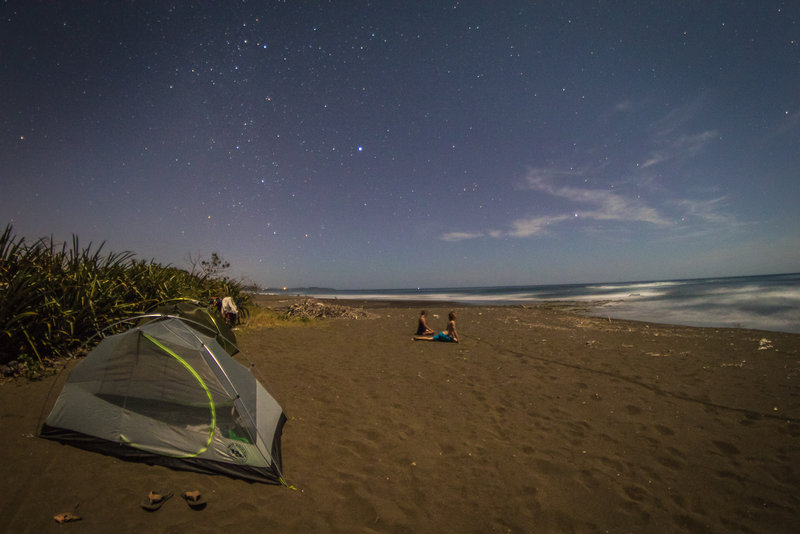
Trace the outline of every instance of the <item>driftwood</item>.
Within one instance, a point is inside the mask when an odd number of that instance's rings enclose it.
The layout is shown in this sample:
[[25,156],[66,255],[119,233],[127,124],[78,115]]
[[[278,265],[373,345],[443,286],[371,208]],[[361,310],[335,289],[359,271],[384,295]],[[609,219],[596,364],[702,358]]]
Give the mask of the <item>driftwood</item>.
[[310,298],[300,302],[290,305],[287,310],[286,314],[291,317],[312,318],[343,318],[356,319],[367,318],[368,314],[365,310],[357,308],[352,308],[345,306],[323,302]]

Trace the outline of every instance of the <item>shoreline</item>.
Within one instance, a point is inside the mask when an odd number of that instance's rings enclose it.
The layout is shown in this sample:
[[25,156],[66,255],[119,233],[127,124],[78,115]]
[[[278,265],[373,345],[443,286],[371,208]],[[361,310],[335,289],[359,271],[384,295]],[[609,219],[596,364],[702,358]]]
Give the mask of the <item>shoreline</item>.
[[251,300],[258,305],[278,311],[292,304],[309,299],[332,304],[366,309],[381,308],[417,309],[452,307],[457,308],[492,308],[547,309],[560,310],[566,313],[581,313],[605,304],[610,301],[600,299],[592,301],[572,300],[567,299],[559,300],[538,301],[526,303],[495,303],[489,304],[469,302],[454,300],[394,299],[323,298],[301,295],[273,295],[255,294],[251,296]]
[[271,291],[273,295],[295,295],[326,299],[362,300],[367,299],[395,302],[408,300],[420,303],[449,302],[482,306],[513,305],[536,305],[552,301],[579,303],[593,308],[592,313],[597,316],[689,326],[757,329],[800,334],[800,273],[675,280],[587,283],[556,285],[539,285],[405,289],[340,290],[321,288],[297,288],[286,291]]
[[[297,490],[128,462],[35,437],[66,377],[64,373],[33,382],[18,380],[0,387],[0,408],[6,436],[0,444],[0,474],[14,490],[0,506],[0,515],[10,532],[54,531],[53,515],[78,508],[81,532],[106,532],[110,523],[122,531],[216,532],[234,527],[289,532],[688,532],[791,532],[800,518],[800,341],[800,335],[730,328],[698,328],[592,317],[557,307],[480,306],[433,302],[384,302],[335,299],[337,305],[364,306],[368,318],[315,320],[302,325],[238,330],[239,361],[250,369],[281,405],[288,418],[282,441],[284,476]],[[455,308],[461,344],[411,342],[419,311],[425,308],[433,329],[443,326],[449,310]],[[208,500],[207,510],[196,512],[174,498],[158,512],[146,513],[138,505],[149,490],[181,491],[199,489]],[[274,309],[306,298],[281,296],[253,301]]]
[[657,304],[653,301],[629,301],[625,299],[591,298],[535,299],[520,301],[474,301],[458,299],[380,298],[359,298],[355,296],[337,297],[320,297],[297,294],[257,294],[252,297],[268,302],[281,301],[300,301],[308,299],[345,305],[354,305],[364,308],[379,306],[416,307],[420,309],[440,305],[448,305],[454,307],[509,307],[557,309],[607,319],[701,328],[717,328],[758,330],[781,333],[800,334],[800,312],[794,311],[790,318],[785,310],[779,319],[763,313],[753,313],[743,316],[741,310],[717,304],[714,310],[704,309],[700,310],[694,305],[668,302]]

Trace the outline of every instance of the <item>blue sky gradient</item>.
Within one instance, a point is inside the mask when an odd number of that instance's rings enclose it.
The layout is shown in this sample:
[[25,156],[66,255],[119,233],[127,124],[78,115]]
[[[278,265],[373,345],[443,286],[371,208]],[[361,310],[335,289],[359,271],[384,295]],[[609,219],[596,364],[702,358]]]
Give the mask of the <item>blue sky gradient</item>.
[[73,235],[115,251],[131,250],[140,258],[187,267],[189,258],[218,253],[233,265],[230,274],[269,287],[316,285],[345,289],[581,283],[800,272],[800,3],[787,2],[335,2],[32,2],[11,0],[0,5],[0,89],[4,110],[0,123],[0,213],[19,235],[67,240]]

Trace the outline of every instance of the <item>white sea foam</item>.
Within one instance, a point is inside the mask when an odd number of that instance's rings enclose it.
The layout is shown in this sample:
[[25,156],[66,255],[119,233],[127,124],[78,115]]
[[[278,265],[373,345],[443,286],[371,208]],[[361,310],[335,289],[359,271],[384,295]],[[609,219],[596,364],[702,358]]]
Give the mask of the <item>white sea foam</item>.
[[662,288],[679,286],[688,284],[690,282],[674,281],[664,281],[662,282],[650,282],[628,283],[593,285],[586,286],[588,290],[596,291],[621,290],[633,290],[647,288]]
[[705,306],[694,306],[683,304],[670,305],[663,302],[642,301],[637,303],[626,302],[605,305],[594,310],[591,315],[648,322],[694,326],[744,328],[800,333],[800,308],[796,307],[769,314],[755,314],[751,311],[729,305]]
[[593,315],[652,322],[695,326],[747,328],[800,333],[800,287],[780,287],[768,288],[758,285],[710,288],[705,291],[670,299],[631,299],[608,303],[594,310]]
[[664,294],[664,290],[645,290],[636,288],[636,290],[630,289],[626,289],[615,292],[595,293],[591,294],[571,295],[567,297],[552,297],[537,299],[546,301],[561,300],[588,301],[616,301],[658,297]]
[[653,322],[699,326],[752,328],[800,333],[800,274],[784,275],[677,281],[595,284],[587,285],[429,289],[407,290],[345,291],[308,293],[317,298],[439,302],[458,302],[474,304],[513,304],[549,301],[573,301],[596,304],[592,315]]

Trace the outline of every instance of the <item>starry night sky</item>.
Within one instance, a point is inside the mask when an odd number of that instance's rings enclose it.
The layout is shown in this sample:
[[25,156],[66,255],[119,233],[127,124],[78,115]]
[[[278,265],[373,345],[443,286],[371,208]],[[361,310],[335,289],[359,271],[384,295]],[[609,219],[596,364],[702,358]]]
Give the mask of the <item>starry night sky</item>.
[[315,285],[343,289],[478,286],[601,282],[794,272],[800,270],[800,4],[796,1],[408,1],[49,1],[13,0],[0,3],[0,224],[12,223],[18,237],[68,240],[76,233],[83,245],[105,243],[106,249],[185,268],[188,258],[218,253],[233,265],[229,274],[270,287]]

